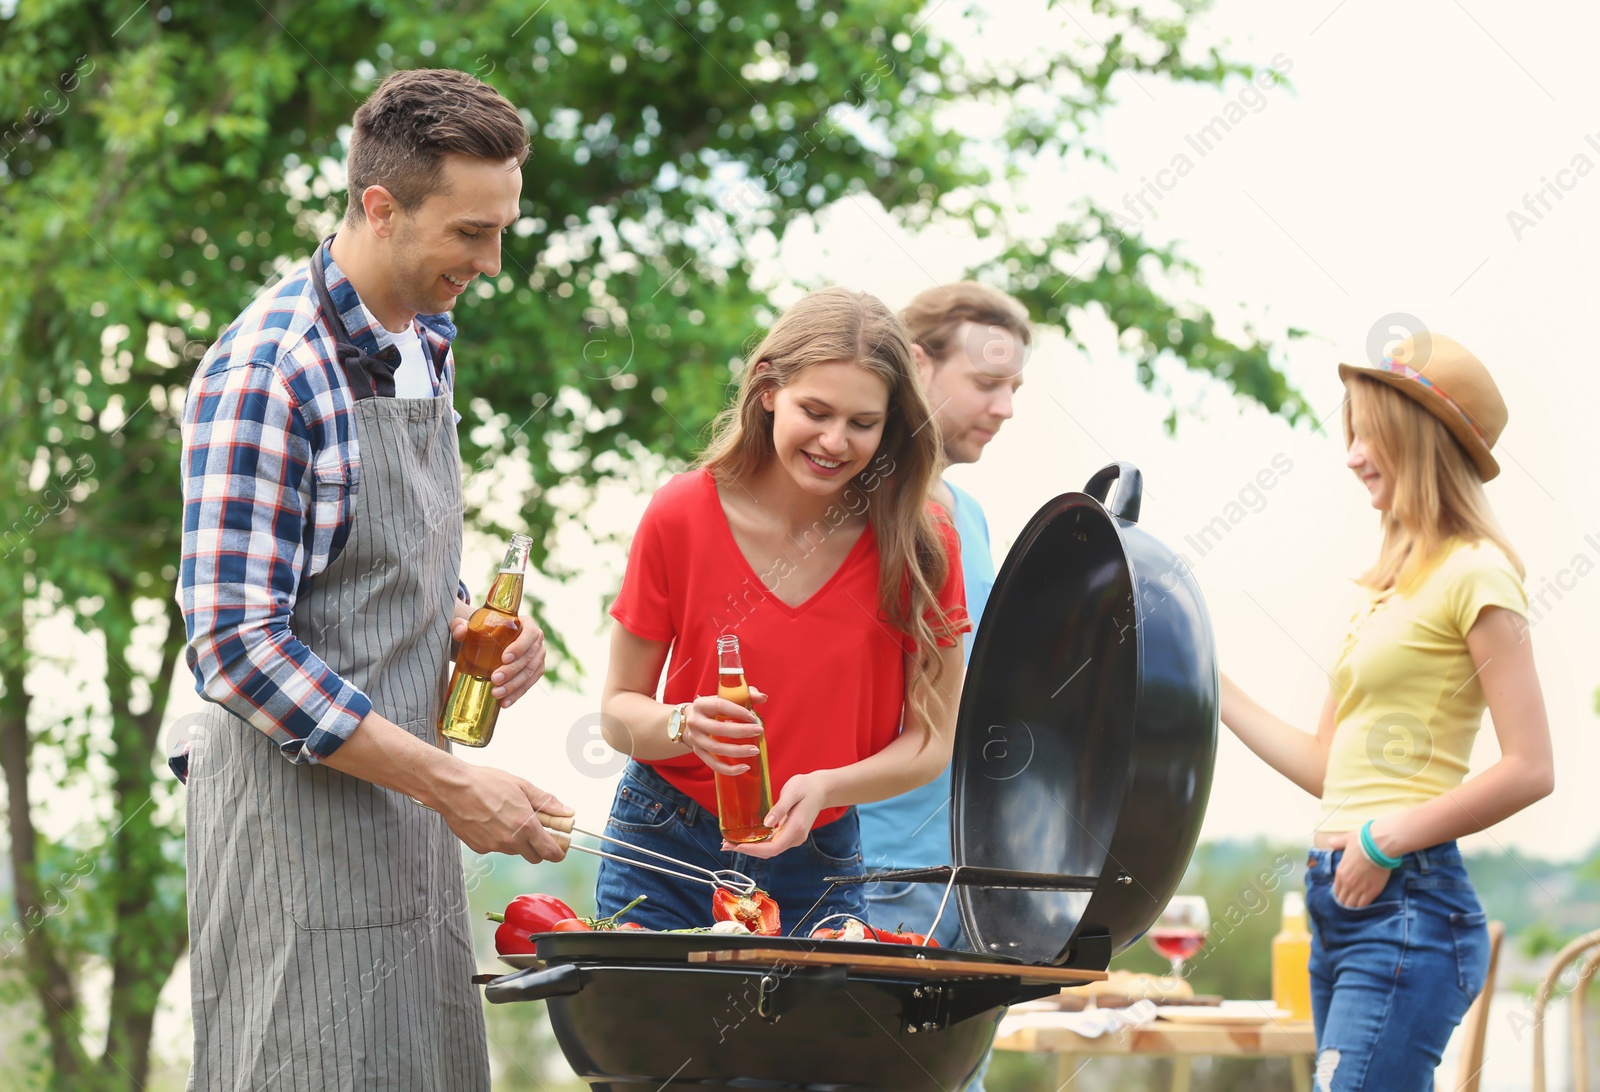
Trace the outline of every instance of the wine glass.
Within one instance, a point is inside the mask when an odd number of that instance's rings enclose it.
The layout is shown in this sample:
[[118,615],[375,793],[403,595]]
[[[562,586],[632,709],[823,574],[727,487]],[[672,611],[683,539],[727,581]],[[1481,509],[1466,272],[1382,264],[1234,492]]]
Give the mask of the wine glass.
[[1173,977],[1183,977],[1184,962],[1197,954],[1203,946],[1210,922],[1206,900],[1200,896],[1175,896],[1169,901],[1155,925],[1148,931],[1147,936],[1153,948],[1160,954],[1170,960]]

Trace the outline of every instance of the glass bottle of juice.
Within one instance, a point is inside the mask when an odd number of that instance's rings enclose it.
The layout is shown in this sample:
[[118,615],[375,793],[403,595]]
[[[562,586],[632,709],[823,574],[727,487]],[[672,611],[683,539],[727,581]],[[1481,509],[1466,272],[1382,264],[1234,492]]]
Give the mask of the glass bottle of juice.
[[[715,774],[720,827],[723,837],[734,844],[766,841],[774,832],[762,822],[773,807],[765,732],[754,741],[760,748],[760,755],[745,759],[724,759],[730,763],[745,761],[750,767],[745,773],[735,776]],[[725,634],[717,639],[718,669],[718,697],[752,709],[749,689],[744,675],[738,636]],[[749,738],[736,739],[716,737],[723,742],[749,745]],[[731,718],[717,718],[726,722]]]
[[1312,1020],[1309,968],[1311,937],[1307,927],[1304,899],[1298,892],[1290,891],[1284,895],[1281,930],[1273,939],[1271,953],[1273,1003],[1275,1007],[1288,1011],[1292,1020],[1307,1021]]
[[533,541],[528,535],[515,533],[485,603],[470,616],[467,633],[457,657],[438,728],[445,738],[467,746],[482,747],[489,744],[501,706],[492,694],[492,673],[502,665],[503,653],[522,631],[518,613],[523,592],[524,574]]

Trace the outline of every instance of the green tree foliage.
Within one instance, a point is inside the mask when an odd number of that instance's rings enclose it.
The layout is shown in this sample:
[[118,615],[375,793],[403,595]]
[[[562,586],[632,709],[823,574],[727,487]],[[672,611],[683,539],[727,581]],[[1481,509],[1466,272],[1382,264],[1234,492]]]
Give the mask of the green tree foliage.
[[[1088,134],[1121,86],[1116,74],[1216,84],[1245,69],[1190,41],[1187,20],[1202,0],[1167,5],[1181,17],[1157,20],[1114,0],[1094,0],[1044,20],[1096,25],[1060,54],[993,71],[970,64],[960,43],[934,36],[918,0],[867,3],[688,0],[466,0],[441,6],[346,0],[257,4],[115,0],[0,0],[0,496],[0,753],[6,776],[17,925],[6,942],[38,1003],[53,1080],[71,1089],[140,1087],[148,1073],[150,1028],[158,993],[184,948],[180,792],[163,772],[157,742],[184,636],[172,599],[180,537],[178,425],[186,385],[207,345],[259,289],[309,252],[342,212],[343,125],[384,73],[398,67],[449,66],[480,74],[523,108],[533,139],[520,220],[505,241],[504,270],[461,299],[458,402],[469,472],[517,482],[518,522],[537,529],[536,564],[552,573],[555,533],[600,482],[689,455],[721,401],[743,346],[772,316],[755,262],[789,226],[844,198],[875,201],[906,226],[956,222],[995,239],[997,258],[975,273],[1019,293],[1039,317],[1068,331],[1087,308],[1109,316],[1147,384],[1163,354],[1293,418],[1305,408],[1272,365],[1269,345],[1230,343],[1205,311],[1170,296],[1181,257],[1112,226],[1106,213],[1078,202],[1043,239],[1018,236],[1006,220],[1008,184],[1043,156],[1100,155]],[[42,789],[51,782],[92,801],[64,839],[41,836]],[[83,973],[92,966],[110,970],[109,1027],[101,1045],[86,1045]],[[998,105],[1010,119],[1000,140],[951,129],[947,109],[964,101]],[[68,662],[70,685],[39,692],[53,658]],[[471,512],[475,527],[504,534],[483,511]]]

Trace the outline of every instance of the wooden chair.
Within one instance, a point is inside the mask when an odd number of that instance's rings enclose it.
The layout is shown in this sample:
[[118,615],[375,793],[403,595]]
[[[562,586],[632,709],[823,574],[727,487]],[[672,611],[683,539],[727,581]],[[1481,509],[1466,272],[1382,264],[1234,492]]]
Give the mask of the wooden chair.
[[1487,926],[1490,943],[1489,958],[1484,984],[1462,1020],[1461,1049],[1454,1084],[1437,1084],[1437,1092],[1479,1092],[1492,995],[1494,991],[1499,953],[1505,929],[1502,922],[1492,920]]
[[1588,989],[1600,965],[1600,947],[1587,955],[1569,1002],[1570,1039],[1572,1058],[1573,1092],[1588,1092],[1588,1071],[1585,1012]]
[[[1576,959],[1592,949],[1600,949],[1600,930],[1595,930],[1581,936],[1568,944],[1557,954],[1536,993],[1534,1011],[1534,1059],[1533,1092],[1547,1092],[1546,1078],[1543,1022],[1548,1003],[1564,971]],[[1570,999],[1569,1022],[1573,1067],[1572,1076],[1574,1092],[1587,1092],[1587,1051],[1584,1036],[1584,1020],[1587,988],[1600,965],[1600,950],[1589,954],[1582,965]]]

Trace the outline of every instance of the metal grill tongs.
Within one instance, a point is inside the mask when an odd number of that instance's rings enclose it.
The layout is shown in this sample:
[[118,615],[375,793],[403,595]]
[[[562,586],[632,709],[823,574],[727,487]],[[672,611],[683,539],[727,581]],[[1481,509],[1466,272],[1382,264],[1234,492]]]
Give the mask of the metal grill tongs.
[[[575,826],[575,818],[556,816],[540,812],[538,818],[541,824],[566,849],[576,850],[624,864],[653,871],[670,877],[730,890],[739,895],[748,896],[756,890],[756,883],[743,873],[729,869],[711,870],[599,833]],[[579,833],[677,866],[677,871],[644,861],[620,856],[601,849],[576,843],[571,837]]]

